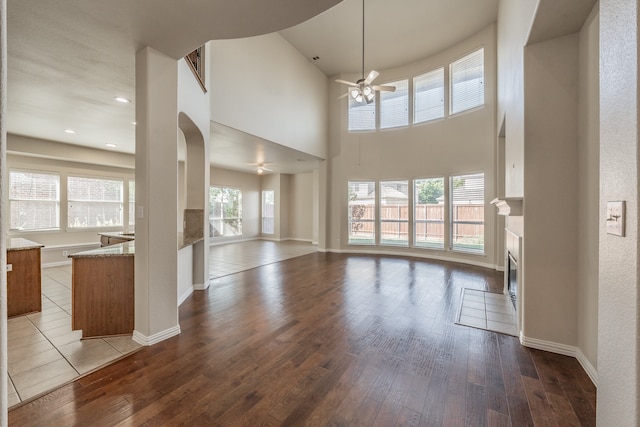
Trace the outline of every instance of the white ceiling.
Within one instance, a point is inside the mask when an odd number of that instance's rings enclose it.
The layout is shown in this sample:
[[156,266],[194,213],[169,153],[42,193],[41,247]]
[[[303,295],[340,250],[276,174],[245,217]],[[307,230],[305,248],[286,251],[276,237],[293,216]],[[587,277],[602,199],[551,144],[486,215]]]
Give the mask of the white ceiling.
[[[8,0],[8,91],[7,128],[10,133],[107,150],[106,143],[117,143],[116,151],[134,153],[134,104],[120,104],[113,97],[134,98],[134,70],[135,52],[146,44],[177,58],[209,39],[248,36],[288,27],[337,4],[325,12],[280,33],[306,57],[320,56],[315,65],[327,75],[360,70],[362,4],[360,0],[248,0],[198,2],[198,7],[185,7],[183,3],[172,0],[64,0]],[[366,0],[366,68],[387,69],[425,57],[469,36],[496,20],[498,0]],[[265,161],[273,163],[273,169],[286,173],[310,170],[317,159],[267,141],[212,123],[212,161],[239,170],[251,170],[261,151]],[[182,26],[188,28],[186,32],[175,31]],[[64,133],[64,129],[73,129],[75,134]]]

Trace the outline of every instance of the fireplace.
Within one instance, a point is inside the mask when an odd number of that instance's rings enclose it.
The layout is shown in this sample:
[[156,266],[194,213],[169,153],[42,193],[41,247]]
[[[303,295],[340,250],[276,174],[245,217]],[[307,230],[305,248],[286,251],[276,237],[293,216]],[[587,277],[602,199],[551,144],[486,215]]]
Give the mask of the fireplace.
[[518,294],[522,295],[521,292],[522,281],[521,272],[522,265],[518,265],[522,262],[520,255],[522,250],[522,238],[512,231],[507,228],[505,231],[505,262],[504,285],[504,294],[509,295],[512,301],[514,308],[518,311]]

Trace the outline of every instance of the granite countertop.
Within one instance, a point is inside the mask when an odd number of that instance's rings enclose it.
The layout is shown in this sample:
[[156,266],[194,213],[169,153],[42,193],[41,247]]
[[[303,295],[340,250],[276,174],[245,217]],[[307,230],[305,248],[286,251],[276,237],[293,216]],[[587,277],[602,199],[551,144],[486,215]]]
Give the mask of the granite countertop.
[[45,247],[45,245],[35,242],[22,238],[11,238],[7,240],[6,250],[26,250]]
[[101,232],[97,234],[100,236],[113,237],[115,237],[121,239],[126,239],[131,241],[135,240],[135,236],[134,233],[116,232]]
[[194,245],[196,243],[200,241],[204,240],[204,237],[199,237],[185,236],[184,233],[178,233],[178,249],[182,249],[188,246]]
[[84,251],[69,255],[70,258],[96,258],[101,257],[124,256],[134,256],[135,252],[135,242],[133,241],[126,242],[117,244],[103,247],[95,249]]

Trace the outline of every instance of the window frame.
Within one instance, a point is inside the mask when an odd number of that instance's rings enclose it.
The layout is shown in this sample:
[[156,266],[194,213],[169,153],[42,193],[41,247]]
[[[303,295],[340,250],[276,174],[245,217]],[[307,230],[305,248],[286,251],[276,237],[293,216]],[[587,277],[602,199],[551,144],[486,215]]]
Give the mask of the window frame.
[[[442,66],[413,77],[413,87],[412,91],[413,99],[413,113],[412,124],[415,125],[431,122],[437,120],[445,119],[446,103],[447,95],[445,66]],[[418,110],[417,106],[418,104],[418,94],[416,81],[421,78],[440,72],[441,72],[441,77],[442,103],[440,111],[441,113],[438,117],[427,118],[423,120],[417,120],[417,114],[423,110]]]
[[[450,175],[449,178],[449,250],[453,252],[478,255],[486,255],[486,236],[485,232],[486,222],[486,211],[487,209],[485,197],[486,198],[485,186],[486,176],[485,172],[478,172],[474,173],[469,173]],[[454,213],[455,200],[454,193],[456,187],[453,181],[458,178],[472,178],[479,175],[482,175],[482,203],[476,204],[482,207],[483,216],[482,221],[456,220],[456,216]],[[482,225],[482,244],[481,249],[474,249],[468,245],[460,244],[456,245],[455,232],[456,225]],[[471,206],[474,204],[468,204]]]
[[[379,202],[377,207],[378,211],[379,225],[380,230],[379,233],[379,242],[380,246],[409,247],[409,239],[411,234],[409,230],[410,218],[410,205],[411,207],[409,190],[410,186],[408,179],[397,179],[393,180],[380,180],[378,183],[378,188],[379,194],[378,198]],[[383,219],[383,206],[387,205],[383,201],[384,195],[383,190],[383,185],[389,183],[405,183],[407,188],[406,201],[406,209],[407,215],[406,220],[400,219]],[[383,224],[394,224],[394,223],[398,225],[398,234],[401,234],[402,224],[406,224],[406,239],[396,242],[389,240],[383,238]]]
[[[485,65],[484,45],[449,63],[449,115],[452,116],[484,107],[486,103]],[[481,72],[482,98],[481,103],[465,107],[461,109],[456,109],[454,100],[456,92],[454,89],[454,81],[455,75],[454,68],[455,66],[471,59],[475,55],[479,54],[480,53],[482,57],[481,62]],[[468,79],[467,82],[473,79]]]
[[[66,197],[67,213],[66,230],[71,231],[101,230],[108,229],[122,229],[125,227],[124,220],[124,183],[126,178],[123,176],[115,176],[92,175],[71,173],[66,176]],[[87,203],[89,202],[107,204],[119,204],[120,218],[120,223],[116,225],[90,226],[74,226],[69,224],[69,215],[73,202]],[[69,185],[70,179],[77,178],[92,180],[99,180],[119,182],[121,186],[120,193],[120,201],[113,201],[103,200],[99,201],[95,200],[77,200],[70,197]]]
[[[43,170],[38,170],[18,167],[9,169],[9,176],[8,180],[9,184],[9,191],[7,192],[8,208],[8,216],[9,220],[8,229],[8,233],[35,233],[59,231],[61,230],[61,187],[61,175],[59,172]],[[16,228],[12,228],[12,215],[11,206],[13,201],[22,201],[45,202],[45,200],[33,199],[11,198],[11,176],[13,172],[37,175],[47,175],[56,177],[56,199],[52,200],[46,200],[47,203],[55,202],[55,213],[57,225],[55,227],[41,228],[28,228],[24,229]]]

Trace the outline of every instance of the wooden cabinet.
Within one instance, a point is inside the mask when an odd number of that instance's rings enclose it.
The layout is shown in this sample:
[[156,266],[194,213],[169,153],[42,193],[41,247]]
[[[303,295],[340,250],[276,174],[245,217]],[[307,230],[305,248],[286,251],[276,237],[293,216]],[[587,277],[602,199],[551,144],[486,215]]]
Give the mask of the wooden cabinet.
[[11,265],[11,271],[7,271],[7,316],[12,317],[41,311],[41,249],[42,245],[22,239],[9,239],[7,247],[7,266]]
[[72,330],[83,330],[82,337],[87,338],[115,335],[132,334],[134,327],[134,255],[124,255],[84,256],[80,253],[72,256]]

